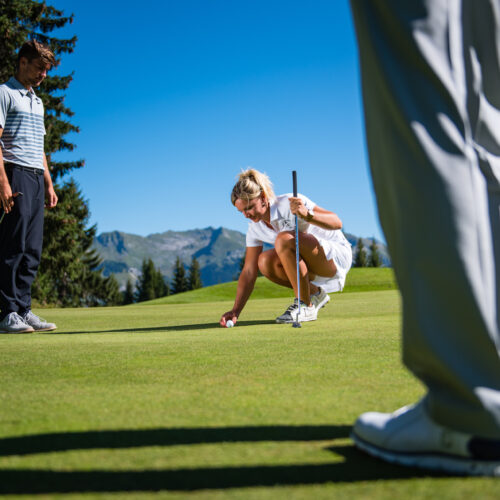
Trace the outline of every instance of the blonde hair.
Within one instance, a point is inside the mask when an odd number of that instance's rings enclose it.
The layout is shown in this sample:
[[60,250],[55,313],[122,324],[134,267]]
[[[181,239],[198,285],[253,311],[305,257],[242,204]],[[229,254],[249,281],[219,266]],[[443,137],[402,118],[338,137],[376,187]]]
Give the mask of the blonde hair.
[[272,183],[267,175],[255,169],[249,168],[240,173],[231,194],[231,201],[234,206],[237,199],[241,199],[247,201],[249,201],[259,197],[263,193],[267,200],[271,200],[276,198]]

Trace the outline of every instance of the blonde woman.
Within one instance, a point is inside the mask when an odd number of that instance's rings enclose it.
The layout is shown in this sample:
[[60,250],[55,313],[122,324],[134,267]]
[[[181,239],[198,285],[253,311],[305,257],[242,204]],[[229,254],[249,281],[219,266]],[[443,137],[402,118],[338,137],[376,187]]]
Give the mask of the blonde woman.
[[[276,284],[294,289],[296,299],[283,314],[276,318],[277,323],[291,323],[297,320],[301,322],[316,320],[319,309],[325,306],[330,299],[328,293],[341,291],[352,262],[352,251],[349,243],[341,231],[342,222],[336,214],[318,206],[306,196],[299,194],[295,198],[290,194],[275,196],[271,182],[267,175],[254,169],[247,169],[240,174],[231,194],[231,203],[250,221],[246,237],[246,253],[244,266],[239,277],[235,301],[232,310],[223,314],[220,320],[221,326],[226,326],[226,322],[230,320],[235,324],[253,290],[259,269],[263,275]],[[295,214],[299,219],[300,283],[300,314],[297,319],[299,308],[297,293],[297,274],[295,244]],[[263,251],[264,242],[275,246],[271,249]]]

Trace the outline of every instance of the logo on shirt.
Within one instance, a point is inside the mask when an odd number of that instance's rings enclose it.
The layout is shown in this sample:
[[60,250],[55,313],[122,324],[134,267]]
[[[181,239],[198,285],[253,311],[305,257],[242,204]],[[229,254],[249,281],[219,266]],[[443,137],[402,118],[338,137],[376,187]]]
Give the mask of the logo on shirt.
[[294,221],[286,219],[280,219],[282,220],[278,220],[278,228],[279,232],[286,231],[291,231],[295,230],[295,225]]

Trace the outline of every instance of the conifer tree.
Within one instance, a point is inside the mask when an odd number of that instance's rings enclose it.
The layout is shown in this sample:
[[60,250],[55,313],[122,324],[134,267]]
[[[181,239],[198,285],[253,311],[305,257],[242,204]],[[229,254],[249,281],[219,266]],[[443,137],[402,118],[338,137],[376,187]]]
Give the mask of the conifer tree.
[[113,275],[104,279],[100,270],[101,260],[92,246],[96,231],[96,226],[86,227],[90,214],[87,206],[77,185],[72,179],[61,186],[58,193],[60,209],[51,213],[51,217],[46,217],[45,222],[44,232],[49,233],[53,236],[45,242],[46,246],[40,264],[38,275],[32,287],[32,296],[41,303],[75,307],[111,304],[116,304],[120,302],[120,296],[117,282]]
[[200,271],[200,266],[198,261],[194,255],[192,258],[191,264],[189,268],[188,283],[188,289],[191,290],[202,288],[202,283]]
[[137,301],[140,302],[149,300],[153,300],[156,296],[156,270],[153,261],[149,258],[148,260],[144,259],[142,265],[142,272],[137,288]]
[[144,259],[142,265],[142,273],[137,288],[136,296],[138,302],[152,300],[169,294],[169,289],[160,270],[156,269],[151,258],[147,259]]
[[135,300],[134,287],[130,278],[128,278],[127,281],[125,290],[123,294],[123,299],[122,304],[126,305],[134,303]]
[[159,269],[155,269],[155,282],[154,286],[156,298],[157,298],[169,295],[170,293],[169,287],[164,278],[163,275]]
[[186,278],[184,265],[178,256],[174,267],[174,274],[172,282],[172,293],[174,294],[184,292],[188,290],[188,283]]
[[380,252],[376,243],[375,238],[373,238],[370,247],[370,252],[369,263],[368,263],[370,267],[378,267],[382,266],[382,259],[380,253]]
[[362,238],[358,238],[356,248],[357,251],[354,263],[354,267],[366,267],[367,265],[367,261],[366,250],[362,240]]

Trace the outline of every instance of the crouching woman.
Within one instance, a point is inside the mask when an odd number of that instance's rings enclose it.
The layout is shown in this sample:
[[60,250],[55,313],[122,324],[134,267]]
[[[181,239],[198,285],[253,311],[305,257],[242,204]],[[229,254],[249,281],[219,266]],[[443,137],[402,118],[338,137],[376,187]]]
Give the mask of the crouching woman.
[[[239,277],[235,301],[232,309],[221,316],[220,325],[224,327],[229,319],[235,324],[252,292],[259,271],[272,282],[285,287],[292,288],[295,294],[295,299],[285,312],[276,318],[277,323],[286,323],[312,321],[317,319],[318,311],[330,301],[329,293],[342,290],[352,262],[352,253],[351,246],[341,231],[342,222],[336,214],[318,206],[306,196],[299,194],[295,197],[291,193],[275,196],[269,176],[254,169],[247,169],[240,174],[231,194],[231,201],[240,213],[250,221],[246,237],[246,255],[243,269]],[[295,215],[298,215],[300,263],[299,261],[300,299],[298,292],[295,238]],[[263,251],[264,243],[275,246],[271,249]]]

